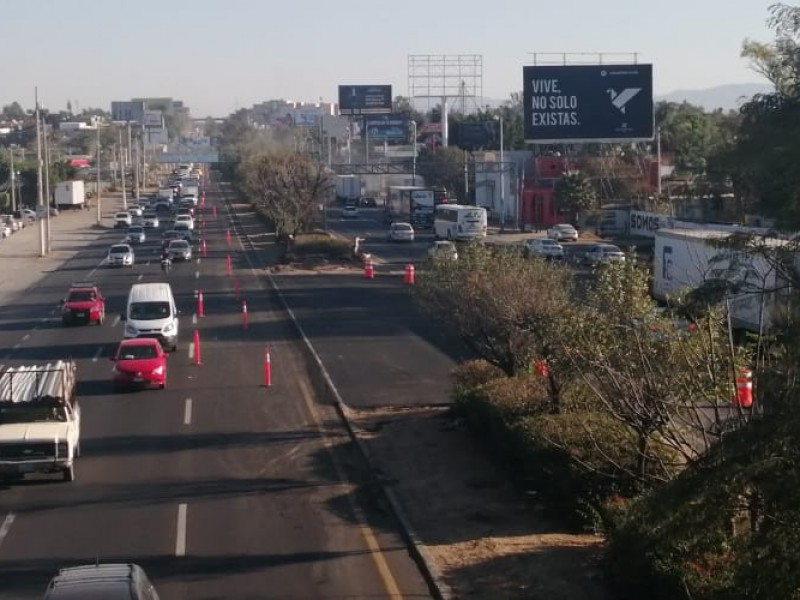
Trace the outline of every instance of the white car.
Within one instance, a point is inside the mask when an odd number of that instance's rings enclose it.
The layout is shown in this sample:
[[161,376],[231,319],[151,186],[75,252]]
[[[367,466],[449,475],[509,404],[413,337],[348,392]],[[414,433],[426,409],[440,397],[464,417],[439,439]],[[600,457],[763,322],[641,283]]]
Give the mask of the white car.
[[625,262],[625,254],[619,247],[609,244],[599,244],[589,248],[585,254],[585,262],[592,264],[604,264]]
[[535,256],[550,259],[554,259],[559,260],[564,258],[565,254],[563,246],[556,241],[551,239],[537,239],[529,240],[525,242],[525,251],[528,256]]
[[394,241],[413,242],[415,238],[415,232],[411,224],[403,222],[397,222],[391,224],[389,231],[387,240],[391,242]]
[[198,200],[197,196],[193,195],[182,195],[180,199],[180,203],[183,203],[184,201],[191,202],[193,206],[197,206],[198,204]]
[[143,216],[143,226],[146,228],[158,228],[160,224],[159,218],[156,213],[152,212],[146,212]]
[[190,243],[185,240],[172,240],[167,247],[168,255],[173,262],[182,261],[190,261],[192,258],[192,251]]
[[141,217],[143,213],[141,206],[137,205],[131,205],[127,210],[128,213],[133,217]]
[[451,241],[435,241],[428,250],[428,254],[431,259],[437,260],[441,259],[458,260],[458,252],[455,243]]
[[132,247],[127,244],[114,244],[109,250],[107,260],[108,266],[133,266],[135,261],[134,253]]
[[185,224],[190,230],[194,231],[194,220],[191,215],[182,214],[178,214],[175,218],[173,222],[173,226],[180,224]]
[[357,218],[359,214],[359,210],[357,206],[353,205],[346,205],[342,210],[341,216],[343,219],[348,218]]
[[36,221],[37,217],[36,212],[30,209],[21,209],[20,214],[26,219],[30,221]]
[[569,224],[557,224],[547,230],[547,237],[558,242],[565,241],[577,241],[579,236],[578,232],[575,227]]
[[130,213],[126,212],[120,212],[115,214],[114,219],[114,228],[126,228],[132,226],[132,217]]
[[4,223],[0,223],[0,237],[3,239],[7,238],[12,235],[13,232],[12,227]]

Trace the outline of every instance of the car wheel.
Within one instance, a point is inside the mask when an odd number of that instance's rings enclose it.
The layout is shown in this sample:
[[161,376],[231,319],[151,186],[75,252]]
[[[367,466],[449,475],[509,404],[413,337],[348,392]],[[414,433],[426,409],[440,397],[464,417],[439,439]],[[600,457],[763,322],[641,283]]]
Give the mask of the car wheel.
[[64,468],[62,472],[62,478],[64,482],[71,482],[75,480],[75,474],[74,465]]

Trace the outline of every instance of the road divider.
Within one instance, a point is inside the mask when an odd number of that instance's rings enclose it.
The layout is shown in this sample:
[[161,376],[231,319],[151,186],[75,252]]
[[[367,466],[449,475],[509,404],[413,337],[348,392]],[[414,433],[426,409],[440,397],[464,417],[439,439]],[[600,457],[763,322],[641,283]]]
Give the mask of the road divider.
[[264,353],[264,387],[271,387],[272,383],[271,376],[271,358],[269,348],[265,346]]
[[194,328],[193,341],[190,345],[190,359],[193,355],[195,365],[201,365],[201,349],[199,331]]
[[415,266],[410,263],[406,265],[404,273],[404,283],[407,285],[413,285],[415,282]]
[[204,304],[203,293],[200,289],[197,296],[197,315],[200,319],[204,317]]
[[247,303],[244,299],[242,302],[242,328],[245,330],[249,329],[248,328],[248,318]]
[[364,274],[365,278],[369,280],[373,280],[375,275],[374,266],[371,259],[367,259],[364,263]]
[[228,254],[226,258],[226,265],[227,275],[230,276],[232,275],[232,260],[230,254]]
[[0,544],[1,546],[3,541],[7,536],[11,526],[16,518],[14,513],[8,513],[0,526]]

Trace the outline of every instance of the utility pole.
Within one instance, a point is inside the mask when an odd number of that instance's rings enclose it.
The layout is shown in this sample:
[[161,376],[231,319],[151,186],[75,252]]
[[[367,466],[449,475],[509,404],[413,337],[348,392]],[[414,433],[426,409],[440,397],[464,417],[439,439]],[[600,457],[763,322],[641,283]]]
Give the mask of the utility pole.
[[[35,115],[36,125],[37,147],[37,188],[38,206],[43,206],[43,185],[42,162],[42,150],[39,112],[38,93],[38,87],[35,87]],[[45,220],[40,217],[39,224],[40,257],[46,256],[45,237]],[[45,211],[49,216],[49,206],[45,206]]]
[[468,161],[469,155],[467,150],[464,150],[464,196],[462,204],[468,204],[469,194],[469,176]]
[[122,131],[120,128],[119,135],[120,169],[121,185],[122,190],[123,210],[127,210],[126,180],[125,163],[125,152],[122,140]]
[[416,187],[416,170],[418,153],[417,138],[417,124],[415,120],[411,118],[411,123],[413,130],[413,137],[412,141],[413,145],[412,172],[412,185]]
[[132,150],[131,129],[130,121],[128,121],[126,126],[127,130],[127,153],[126,155],[128,163],[133,168],[135,180],[135,170],[134,158]]
[[97,170],[96,175],[96,222],[98,226],[101,225],[102,218],[101,207],[101,154],[100,131],[100,127],[99,122],[96,122],[96,150],[97,154],[96,167]]
[[13,146],[9,145],[10,161],[11,190],[12,211],[16,211],[17,209],[16,195],[15,188],[15,180],[16,176],[14,164],[14,151]]
[[51,231],[49,215],[51,202],[50,187],[49,165],[50,161],[50,151],[48,141],[47,127],[43,117],[42,118],[42,128],[44,151],[44,175],[46,203],[48,207],[46,225],[46,238],[47,242],[46,244],[47,252],[50,254],[52,241],[51,236]]
[[[137,144],[135,146],[135,160],[132,155],[132,160],[134,160],[134,167],[135,189],[135,196],[137,203],[140,201],[140,160],[139,145],[137,140]],[[130,133],[130,127],[129,129],[129,135]]]

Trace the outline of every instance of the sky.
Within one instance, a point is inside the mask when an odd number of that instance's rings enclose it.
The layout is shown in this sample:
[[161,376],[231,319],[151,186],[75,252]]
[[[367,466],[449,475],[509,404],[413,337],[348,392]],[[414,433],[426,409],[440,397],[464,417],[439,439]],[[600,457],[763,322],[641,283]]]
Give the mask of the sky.
[[640,63],[653,63],[655,96],[681,89],[701,89],[729,83],[765,83],[739,55],[744,38],[773,42],[775,34],[767,27],[768,9],[776,0],[672,0],[665,2],[634,0],[495,0],[491,2],[408,0],[390,3],[355,0],[29,0],[2,3],[0,106],[17,100],[26,108],[33,108],[35,86],[42,106],[52,111],[63,110],[70,99],[74,108],[100,107],[110,111],[110,101],[152,96],[182,99],[195,117],[222,117],[265,100],[336,101],[338,85],[391,83],[393,95],[409,95],[408,55],[482,55],[483,97],[503,100],[522,89],[522,65],[533,64],[533,52],[542,60],[553,60],[545,53],[616,53],[626,63],[636,52]]

